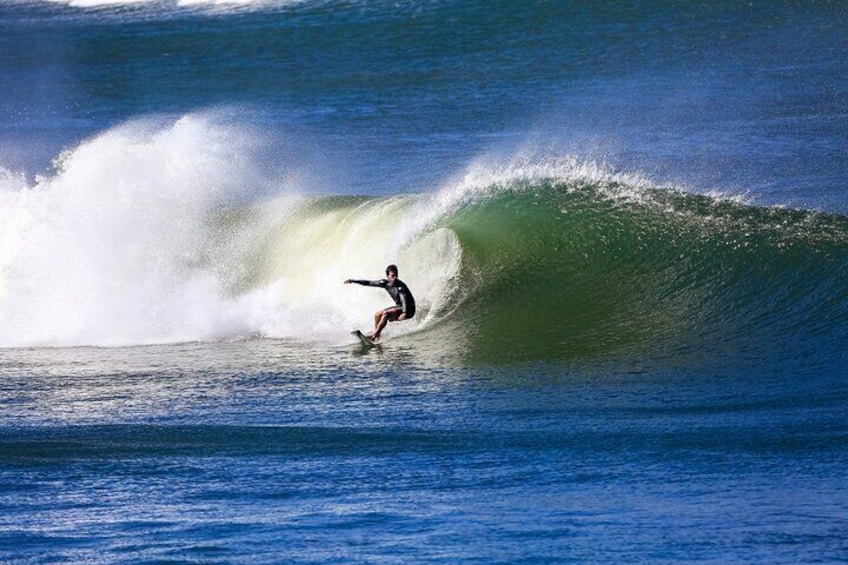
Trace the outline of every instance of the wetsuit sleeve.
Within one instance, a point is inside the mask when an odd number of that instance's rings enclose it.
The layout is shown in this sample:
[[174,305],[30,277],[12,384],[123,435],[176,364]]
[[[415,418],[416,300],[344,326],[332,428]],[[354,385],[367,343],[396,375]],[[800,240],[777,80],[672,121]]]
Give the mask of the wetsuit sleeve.
[[379,280],[355,280],[351,279],[351,282],[365,286],[380,287],[386,287],[386,280],[383,279]]

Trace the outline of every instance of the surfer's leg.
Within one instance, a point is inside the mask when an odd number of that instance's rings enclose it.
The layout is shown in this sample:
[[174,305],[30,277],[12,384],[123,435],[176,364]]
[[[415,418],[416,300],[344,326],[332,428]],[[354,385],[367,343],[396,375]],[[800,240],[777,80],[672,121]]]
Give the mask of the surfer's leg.
[[389,315],[387,311],[383,311],[380,317],[375,326],[375,328],[370,337],[375,340],[380,338],[380,334],[385,327],[389,320]]
[[389,308],[377,313],[380,315],[378,321],[375,316],[376,323],[374,332],[369,336],[373,339],[379,339],[381,333],[388,322],[398,319],[402,314],[399,308]]
[[374,329],[366,336],[372,339],[376,339],[379,335],[379,331],[385,326],[386,322],[383,320],[385,316],[385,310],[379,310],[374,315]]

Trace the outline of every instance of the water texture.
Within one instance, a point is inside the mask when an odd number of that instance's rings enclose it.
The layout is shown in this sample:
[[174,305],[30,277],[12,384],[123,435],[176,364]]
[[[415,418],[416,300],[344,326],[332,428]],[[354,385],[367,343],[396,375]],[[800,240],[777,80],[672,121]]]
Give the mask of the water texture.
[[[845,180],[848,176],[848,13],[840,2],[777,3],[341,1],[335,0],[11,0],[0,4],[0,561],[11,563],[832,563],[848,561],[848,357],[848,212]],[[346,278],[379,278],[387,264],[396,263],[419,304],[414,320],[389,325],[381,346],[364,350],[348,332],[371,327],[373,312],[390,304],[383,290],[342,284]]]

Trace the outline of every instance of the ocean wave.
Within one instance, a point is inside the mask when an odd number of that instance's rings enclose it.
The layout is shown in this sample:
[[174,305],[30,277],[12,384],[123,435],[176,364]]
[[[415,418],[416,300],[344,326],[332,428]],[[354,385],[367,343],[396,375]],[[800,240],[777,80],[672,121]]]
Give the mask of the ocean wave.
[[367,326],[372,312],[387,305],[385,293],[340,284],[346,278],[378,278],[386,264],[397,263],[420,304],[415,320],[389,328],[394,339],[449,341],[460,355],[480,359],[602,358],[621,355],[670,355],[688,350],[716,356],[737,348],[791,343],[814,335],[836,340],[846,337],[848,302],[844,266],[848,257],[848,219],[840,215],[756,206],[736,197],[693,194],[574,157],[521,156],[499,161],[479,161],[434,192],[381,197],[315,194],[304,188],[297,175],[271,179],[260,172],[254,135],[201,114],[170,120],[137,121],[108,131],[64,153],[54,174],[30,184],[12,172],[1,176],[0,346],[118,345],[220,339],[256,335],[312,341],[344,341],[350,328]]
[[848,221],[843,216],[754,206],[737,200],[629,183],[613,176],[606,179],[579,177],[515,178],[481,202],[467,206],[446,220],[463,249],[464,275],[474,288],[463,308],[468,323],[474,325],[481,357],[604,357],[612,355],[670,355],[695,348],[705,355],[731,355],[741,346],[770,348],[824,332],[835,339],[845,335],[847,307],[844,266],[848,255]]

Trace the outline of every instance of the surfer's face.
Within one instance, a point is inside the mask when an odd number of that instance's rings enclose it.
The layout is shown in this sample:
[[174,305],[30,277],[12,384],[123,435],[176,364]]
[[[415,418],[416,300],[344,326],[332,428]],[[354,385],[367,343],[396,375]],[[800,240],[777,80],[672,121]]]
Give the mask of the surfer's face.
[[393,283],[397,278],[397,273],[390,271],[386,273],[387,279],[389,282]]

